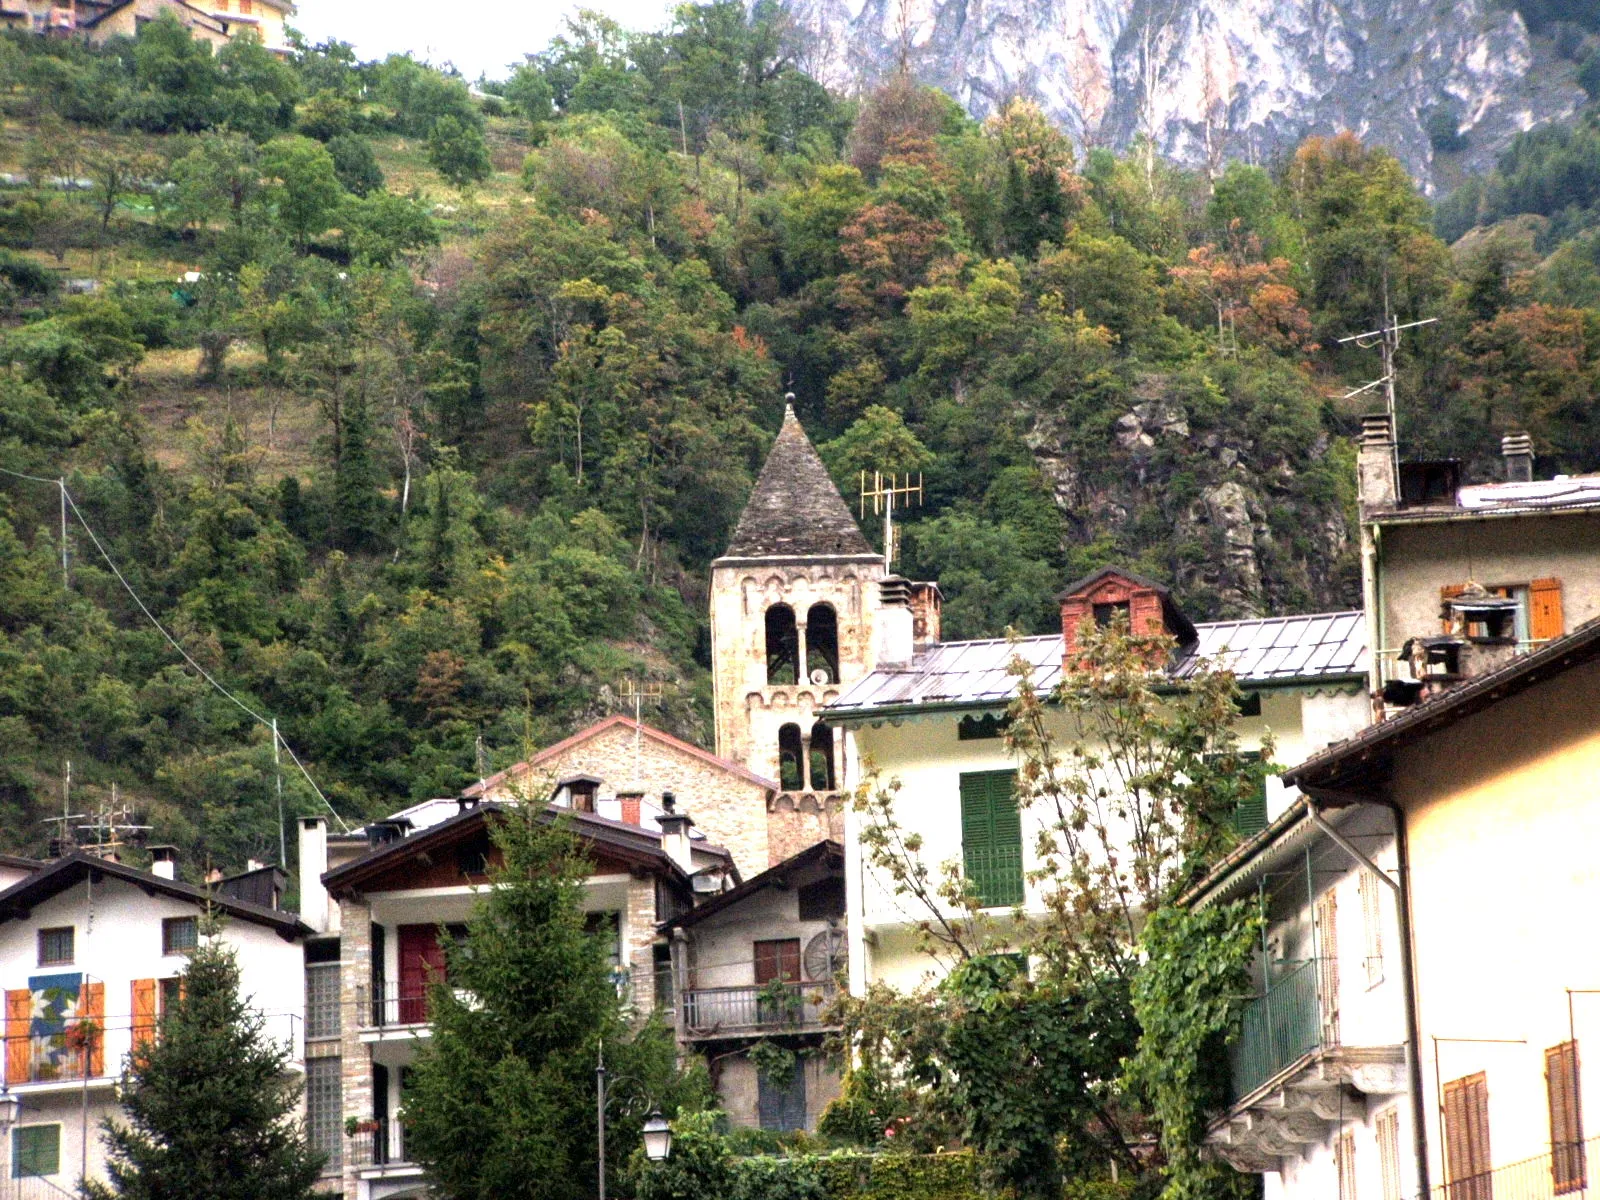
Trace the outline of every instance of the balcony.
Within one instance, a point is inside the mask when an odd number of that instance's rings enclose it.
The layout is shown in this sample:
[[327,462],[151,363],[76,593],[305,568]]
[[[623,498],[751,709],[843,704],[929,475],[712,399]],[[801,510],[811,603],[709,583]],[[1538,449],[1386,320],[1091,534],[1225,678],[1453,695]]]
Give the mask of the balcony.
[[1014,907],[1025,900],[1025,886],[1022,848],[1020,844],[983,847],[979,846],[966,846],[963,852],[963,865],[966,878],[975,890],[983,907]]
[[375,1124],[377,1128],[359,1129],[347,1138],[346,1161],[360,1169],[408,1167],[413,1165],[406,1152],[404,1126],[400,1120],[392,1118],[367,1124]]
[[1388,1095],[1405,1091],[1403,1046],[1351,1046],[1340,1043],[1338,1017],[1323,1000],[1324,964],[1315,959],[1275,965],[1282,972],[1246,1007],[1238,1037],[1230,1049],[1231,1106],[1227,1114],[1212,1124],[1206,1139],[1212,1153],[1244,1172],[1279,1171],[1284,1158],[1301,1156],[1307,1147],[1326,1141],[1336,1124],[1349,1112],[1348,1088],[1369,1095]]
[[762,985],[685,989],[682,998],[682,1016],[686,1036],[695,1039],[819,1032],[835,1028],[825,1018],[834,996],[834,984],[830,981],[775,982]]

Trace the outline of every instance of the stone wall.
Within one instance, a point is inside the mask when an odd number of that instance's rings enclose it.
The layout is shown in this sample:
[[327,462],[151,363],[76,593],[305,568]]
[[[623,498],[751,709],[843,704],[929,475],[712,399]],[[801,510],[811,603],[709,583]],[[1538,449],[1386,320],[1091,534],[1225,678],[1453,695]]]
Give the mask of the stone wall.
[[[372,977],[372,950],[370,909],[365,903],[347,898],[341,901],[341,975],[340,990],[341,1018],[342,1102],[345,1119],[368,1120],[373,1114],[373,1075],[369,1047],[360,1040],[359,1031],[368,1018],[365,1008]],[[345,1200],[359,1200],[353,1139],[346,1139],[343,1172]]]

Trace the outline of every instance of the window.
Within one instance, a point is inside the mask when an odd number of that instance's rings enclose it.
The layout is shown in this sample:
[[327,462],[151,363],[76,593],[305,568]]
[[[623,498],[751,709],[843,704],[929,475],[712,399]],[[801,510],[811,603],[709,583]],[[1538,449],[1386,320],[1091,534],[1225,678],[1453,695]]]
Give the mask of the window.
[[674,980],[670,945],[658,941],[652,947],[652,961],[654,980],[654,995],[655,1007],[662,1012],[670,1013],[674,1006]]
[[1448,1082],[1444,1087],[1446,1179],[1450,1200],[1493,1200],[1486,1074],[1480,1073]]
[[775,981],[798,981],[801,977],[800,939],[775,939],[754,942],[754,973],[756,986],[762,986]]
[[788,685],[798,683],[798,636],[793,610],[787,605],[779,604],[767,609],[765,616],[766,673],[768,685]]
[[599,784],[590,780],[574,780],[568,783],[569,803],[572,810],[578,812],[592,814],[596,812],[596,798]]
[[984,740],[1000,738],[1010,722],[1006,714],[988,713],[980,716],[963,716],[958,723],[958,740]]
[[804,787],[804,751],[799,725],[790,723],[779,728],[779,780],[784,791],[801,791]]
[[253,0],[239,0],[239,11],[241,15],[252,15],[253,11]]
[[1260,692],[1245,692],[1240,695],[1235,704],[1238,715],[1245,717],[1258,717],[1262,715],[1262,697]]
[[1093,605],[1093,617],[1096,625],[1100,627],[1110,626],[1120,613],[1124,624],[1129,623],[1131,611],[1131,601],[1124,600],[1115,602],[1103,603],[1097,603]]
[[323,1175],[334,1173],[340,1168],[343,1137],[341,1059],[333,1056],[307,1059],[305,1089],[306,1111],[306,1135],[311,1149],[326,1156],[323,1168]]
[[590,912],[585,917],[585,929],[589,935],[600,940],[606,950],[614,985],[622,992],[629,980],[628,970],[623,958],[623,948],[621,932],[621,915],[618,911]]
[[1381,893],[1385,885],[1372,870],[1363,869],[1359,877],[1358,884],[1362,908],[1365,949],[1365,970],[1368,989],[1383,982],[1384,976]]
[[61,1126],[57,1124],[18,1127],[12,1132],[12,1178],[55,1175],[60,1172],[60,1142]]
[[305,969],[306,981],[306,1037],[311,1038],[338,1037],[341,1031],[340,1014],[340,963],[309,964]]
[[1024,899],[1021,823],[1015,797],[1015,771],[962,773],[960,783],[964,873],[984,907],[1001,907],[1019,904]]
[[1534,641],[1544,641],[1562,636],[1565,631],[1563,614],[1561,580],[1553,578],[1532,580],[1528,589],[1529,637]]
[[196,916],[162,919],[162,955],[188,955],[198,946],[198,921]]
[[71,964],[75,956],[75,927],[68,926],[41,929],[38,934],[38,962],[39,966]]
[[159,981],[160,999],[160,1013],[164,1017],[176,1010],[181,1000],[183,992],[183,982],[181,977],[170,977]]
[[1583,1190],[1586,1186],[1586,1159],[1582,1132],[1580,1078],[1576,1042],[1569,1041],[1545,1050],[1546,1076],[1550,1127],[1552,1184],[1556,1195]]
[[830,727],[818,721],[812,728],[809,749],[810,783],[812,789],[830,791],[836,788],[834,766],[833,740]]
[[828,684],[838,683],[839,677],[839,664],[837,621],[835,610],[829,604],[817,604],[808,609],[806,639],[807,647],[806,681]]
[[1401,1170],[1398,1109],[1392,1107],[1378,1115],[1375,1125],[1375,1134],[1380,1166],[1381,1200],[1402,1200]]
[[1338,1180],[1338,1200],[1357,1200],[1355,1165],[1355,1151],[1354,1132],[1346,1130],[1338,1136],[1335,1146],[1335,1158]]
[[763,1071],[758,1073],[758,1111],[760,1128],[783,1133],[806,1129],[806,1094],[804,1061],[798,1059],[788,1080],[776,1080]]
[[831,876],[800,886],[797,891],[798,907],[798,918],[803,921],[836,919],[845,916],[846,900],[844,880],[838,876]]

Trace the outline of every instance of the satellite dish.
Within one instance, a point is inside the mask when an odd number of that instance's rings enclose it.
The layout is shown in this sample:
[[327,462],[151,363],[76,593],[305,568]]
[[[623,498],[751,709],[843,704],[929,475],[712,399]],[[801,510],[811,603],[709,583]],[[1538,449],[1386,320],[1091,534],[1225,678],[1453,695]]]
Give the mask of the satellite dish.
[[838,930],[828,929],[815,935],[807,942],[802,955],[803,976],[807,981],[820,982],[831,982],[836,974],[844,965],[845,954],[843,934]]

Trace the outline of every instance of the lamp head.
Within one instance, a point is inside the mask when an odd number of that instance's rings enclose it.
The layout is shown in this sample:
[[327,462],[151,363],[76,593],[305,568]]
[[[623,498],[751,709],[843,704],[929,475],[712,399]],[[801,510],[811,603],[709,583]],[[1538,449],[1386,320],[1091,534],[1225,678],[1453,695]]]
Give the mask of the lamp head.
[[657,1162],[665,1160],[671,1152],[672,1132],[670,1124],[658,1109],[651,1114],[642,1127],[642,1133],[645,1151],[648,1161]]

